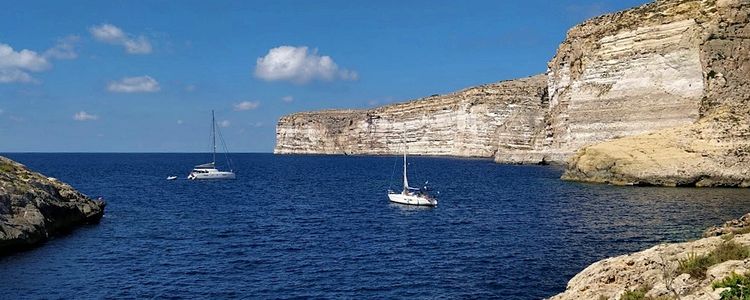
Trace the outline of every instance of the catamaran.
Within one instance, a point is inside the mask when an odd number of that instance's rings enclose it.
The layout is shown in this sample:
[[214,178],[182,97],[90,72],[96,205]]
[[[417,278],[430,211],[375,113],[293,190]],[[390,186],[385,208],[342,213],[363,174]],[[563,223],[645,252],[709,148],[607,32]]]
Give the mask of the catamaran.
[[[212,109],[212,140],[213,158],[212,162],[199,165],[195,166],[194,168],[188,176],[188,179],[193,180],[218,179],[235,179],[235,173],[231,169],[230,161],[227,156],[227,164],[230,165],[230,171],[221,171],[216,168],[216,135],[217,127],[216,125],[214,112]],[[225,153],[226,151],[226,146],[224,143]],[[223,142],[223,138],[221,138],[222,144]]]
[[388,192],[388,197],[391,202],[408,205],[425,206],[429,206],[433,207],[437,206],[438,201],[437,198],[429,194],[427,185],[420,189],[409,186],[407,174],[407,150],[405,138],[404,139],[403,171],[403,189],[400,193],[390,190]]

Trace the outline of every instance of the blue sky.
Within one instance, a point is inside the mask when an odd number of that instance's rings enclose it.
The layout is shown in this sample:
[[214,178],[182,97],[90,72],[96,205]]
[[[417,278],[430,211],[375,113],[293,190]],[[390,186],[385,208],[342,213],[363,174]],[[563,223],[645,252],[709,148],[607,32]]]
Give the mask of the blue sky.
[[271,152],[275,142],[275,124],[280,116],[294,112],[334,108],[364,108],[462,89],[469,86],[542,73],[568,29],[590,17],[643,4],[643,0],[582,1],[399,1],[17,1],[5,3],[0,11],[0,152],[199,152],[209,150],[210,110],[214,108],[231,152]]

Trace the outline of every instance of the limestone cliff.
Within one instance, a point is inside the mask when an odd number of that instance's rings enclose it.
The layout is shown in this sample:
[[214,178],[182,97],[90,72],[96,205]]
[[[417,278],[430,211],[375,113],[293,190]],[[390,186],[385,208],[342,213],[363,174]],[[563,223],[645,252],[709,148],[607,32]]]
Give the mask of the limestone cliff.
[[[641,20],[658,14],[660,19],[671,15],[693,25],[696,38],[694,38],[700,60],[701,79],[700,108],[697,122],[655,132],[602,143],[583,148],[573,157],[563,179],[619,184],[663,185],[674,186],[750,186],[750,108],[747,103],[750,99],[750,0],[719,0],[715,1],[660,1],[653,5],[656,11],[638,16]],[[675,11],[660,7],[665,5],[686,7]]]
[[79,225],[89,223],[97,223],[103,214],[105,203],[101,200],[92,200],[66,184],[31,171],[22,165],[0,156],[0,254],[11,252],[27,248],[42,242],[54,235],[65,232]]
[[335,110],[292,114],[281,118],[277,127],[277,143],[274,152],[281,154],[297,153],[352,154],[400,154],[403,150],[402,141],[404,134],[409,148],[409,152],[414,154],[489,157],[506,153],[509,161],[515,159],[524,160],[524,155],[510,155],[533,147],[539,134],[543,132],[544,113],[547,107],[546,78],[543,74],[533,77],[478,86],[447,95],[436,95],[404,103],[390,105],[368,110]]

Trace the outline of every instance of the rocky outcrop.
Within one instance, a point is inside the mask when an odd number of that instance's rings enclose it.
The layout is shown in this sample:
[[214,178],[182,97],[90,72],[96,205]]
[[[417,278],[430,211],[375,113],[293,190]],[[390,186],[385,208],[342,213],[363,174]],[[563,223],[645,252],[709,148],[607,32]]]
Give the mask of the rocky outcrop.
[[403,150],[402,140],[406,139],[411,154],[481,157],[503,156],[510,162],[528,160],[524,151],[533,149],[544,127],[544,115],[547,105],[546,76],[540,75],[527,78],[478,86],[447,95],[437,95],[404,103],[395,104],[368,110],[335,110],[292,114],[281,118],[277,127],[277,142],[274,154],[310,154],[314,153],[333,154],[400,154]]
[[725,235],[730,234],[739,234],[750,233],[750,213],[749,213],[737,219],[734,219],[726,222],[720,226],[713,226],[709,228],[703,233],[703,237],[708,237]]
[[105,204],[103,200],[92,200],[74,189],[70,186],[53,178],[49,178],[29,170],[25,166],[0,156],[0,254],[25,249],[40,243],[57,234],[64,233],[82,224],[97,223],[103,215]]
[[[750,270],[750,259],[726,261],[709,266],[705,274],[705,278],[694,277],[687,273],[682,273],[678,271],[679,260],[687,260],[689,256],[700,256],[705,255],[727,241],[721,237],[712,237],[690,242],[658,245],[640,252],[605,259],[594,263],[575,276],[569,282],[565,291],[549,299],[552,300],[587,299],[620,299],[626,292],[644,289],[646,299],[680,299],[684,300],[699,299],[720,299],[721,288],[713,289],[712,283],[727,277],[733,273],[744,274]],[[731,241],[744,246],[750,246],[750,233],[733,237]]]
[[[619,299],[629,291],[641,290],[645,293],[646,299],[720,299],[720,295],[724,288],[714,288],[712,284],[733,274],[745,275],[750,273],[750,258],[740,259],[723,259],[711,265],[704,263],[706,267],[705,276],[697,276],[694,271],[685,273],[691,268],[681,268],[679,263],[705,256],[712,252],[719,253],[717,249],[730,243],[742,247],[750,247],[749,213],[739,219],[728,221],[723,226],[707,228],[703,239],[688,242],[658,245],[643,251],[605,259],[592,264],[579,273],[570,280],[565,291],[549,299],[552,300],[583,299]],[[735,247],[725,247],[719,256],[727,258],[744,252],[746,258],[749,253],[747,249],[739,249]]]
[[669,14],[658,5],[682,5],[686,9],[677,11],[677,16],[694,25],[694,42],[699,52],[702,84],[698,120],[694,123],[588,146],[582,149],[573,157],[563,179],[616,184],[683,186],[719,186],[750,187],[750,111],[748,104],[750,100],[750,0],[719,0],[714,1],[660,1],[653,5],[660,13],[659,18]]

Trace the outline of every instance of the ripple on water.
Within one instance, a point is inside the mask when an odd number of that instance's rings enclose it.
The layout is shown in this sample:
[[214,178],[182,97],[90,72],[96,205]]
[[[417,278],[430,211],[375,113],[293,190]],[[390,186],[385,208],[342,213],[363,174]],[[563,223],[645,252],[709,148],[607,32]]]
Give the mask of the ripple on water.
[[488,161],[414,157],[410,170],[414,183],[428,180],[441,191],[439,208],[406,207],[388,202],[385,193],[395,158],[387,157],[278,156],[261,154],[233,155],[238,180],[218,182],[165,181],[166,175],[187,174],[190,167],[206,158],[198,154],[9,154],[12,158],[50,176],[62,179],[90,195],[103,195],[108,201],[107,212],[99,225],[85,227],[33,250],[0,258],[0,288],[8,298],[75,298],[84,295],[94,298],[406,298],[433,299],[474,298],[539,299],[564,290],[567,279],[595,260],[648,247],[656,243],[697,237],[705,227],[743,214],[750,203],[749,190],[610,187],[558,181],[560,170],[552,167],[498,165]]

